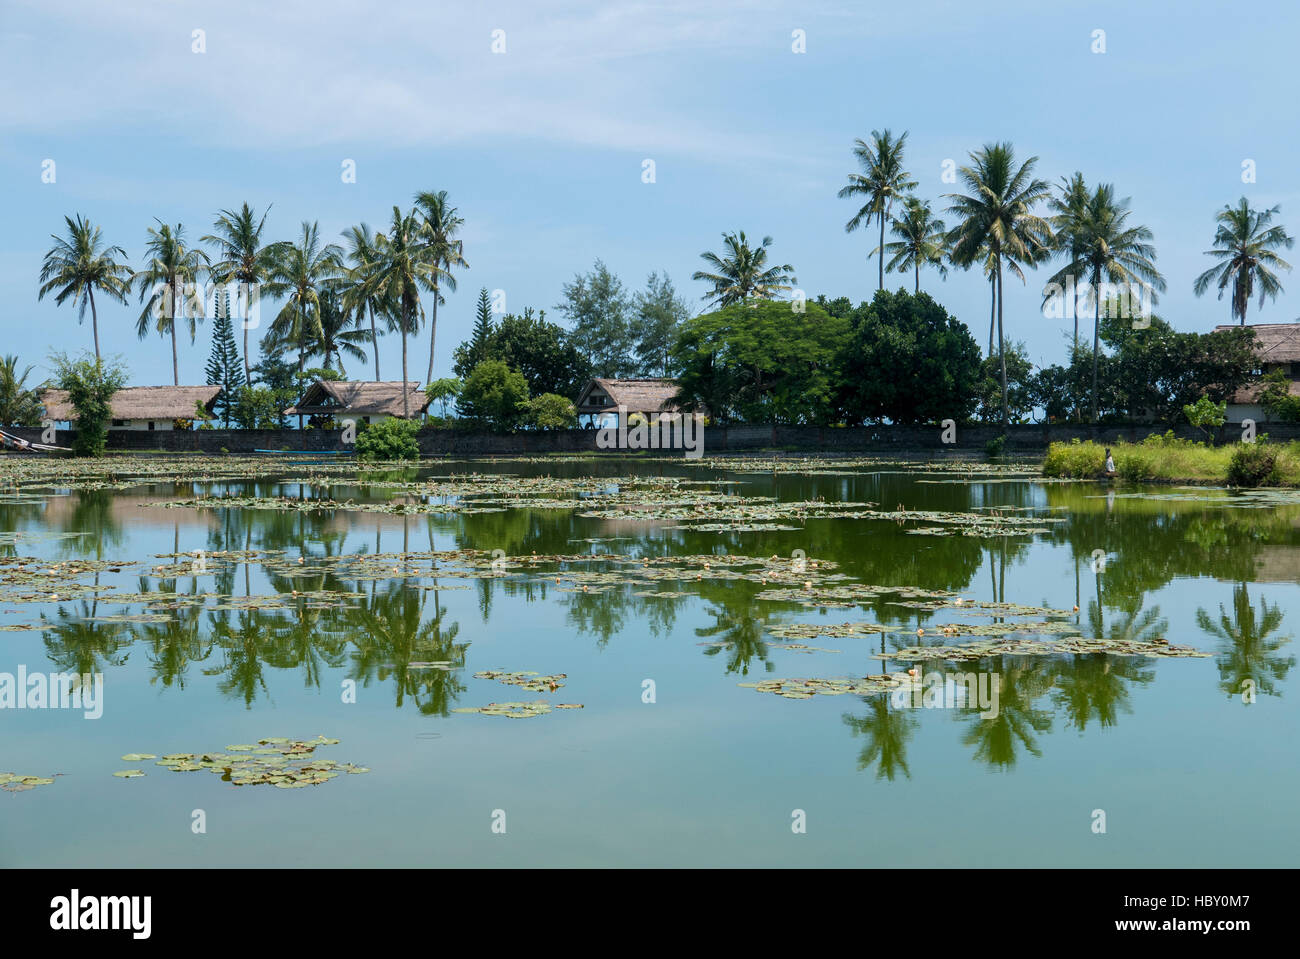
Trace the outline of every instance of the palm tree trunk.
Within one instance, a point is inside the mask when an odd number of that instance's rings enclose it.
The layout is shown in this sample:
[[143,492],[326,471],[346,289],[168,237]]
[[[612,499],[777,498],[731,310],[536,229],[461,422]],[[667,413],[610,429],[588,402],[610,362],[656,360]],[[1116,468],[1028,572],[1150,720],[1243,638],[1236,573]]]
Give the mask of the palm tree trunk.
[[1002,407],[1002,425],[1004,432],[1007,427],[1009,418],[1008,411],[1008,399],[1005,351],[1005,341],[1003,327],[1003,291],[1000,257],[997,262],[997,302],[998,348],[1000,360],[1001,372]]
[[438,299],[439,295],[438,287],[435,283],[433,290],[432,303],[430,317],[430,352],[428,369],[428,373],[426,379],[426,384],[433,381],[434,366],[434,352],[436,337],[436,330]]
[[1101,302],[1099,269],[1094,269],[1093,286],[1095,302],[1094,331],[1092,377],[1092,423],[1096,425],[1098,418],[1098,371],[1099,349],[1099,325]]
[[375,372],[375,383],[380,382],[380,376],[377,335],[373,305],[369,307],[371,332],[372,336],[372,346],[374,354]]
[[178,359],[176,336],[176,320],[174,315],[171,325],[171,341],[173,360],[174,386],[179,386]]
[[879,224],[880,245],[879,258],[879,289],[883,291],[883,264],[884,242],[885,214],[883,210],[878,214]]
[[92,324],[95,353],[97,364],[100,360],[100,350],[97,326],[97,313],[93,296],[93,288],[87,286],[87,293],[92,313]]
[[248,386],[252,388],[251,367],[249,361],[248,339],[249,323],[248,313],[250,308],[251,291],[245,281],[244,311],[244,315],[240,323],[243,328],[243,359],[245,370],[245,381]]
[[408,324],[404,324],[402,331],[402,382],[401,386],[403,401],[403,414],[405,419],[409,419],[409,397],[407,387],[407,334]]
[[996,316],[997,293],[996,286],[993,276],[990,273],[991,302],[990,311],[990,326],[988,355],[991,359],[993,355],[995,322]]
[[919,294],[919,260],[914,261],[915,277],[915,292]]

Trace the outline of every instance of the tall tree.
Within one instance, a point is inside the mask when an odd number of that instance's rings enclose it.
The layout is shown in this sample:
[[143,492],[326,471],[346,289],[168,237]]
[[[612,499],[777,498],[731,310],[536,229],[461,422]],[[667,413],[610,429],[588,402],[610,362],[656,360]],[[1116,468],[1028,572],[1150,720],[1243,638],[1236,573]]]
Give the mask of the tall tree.
[[891,232],[899,239],[884,244],[884,251],[892,255],[886,270],[904,273],[909,269],[914,270],[914,292],[919,293],[919,271],[922,266],[934,266],[942,277],[947,275],[947,268],[944,262],[948,252],[946,227],[943,221],[933,216],[929,202],[915,197],[907,197],[902,217],[891,220]]
[[438,270],[435,254],[426,241],[419,219],[414,212],[405,214],[394,205],[388,232],[376,236],[379,257],[367,290],[384,302],[391,303],[390,327],[401,334],[402,343],[403,416],[409,418],[409,402],[407,348],[407,336],[417,332],[421,316],[420,289],[433,290]]
[[183,225],[178,224],[173,228],[157,219],[159,229],[149,228],[146,246],[147,263],[143,269],[132,275],[132,282],[137,285],[139,301],[144,304],[136,325],[137,334],[142,341],[148,336],[151,327],[162,336],[170,336],[172,350],[174,385],[179,385],[178,358],[176,328],[178,320],[187,324],[192,345],[196,337],[197,323],[204,313],[202,297],[196,292],[200,274],[207,267],[207,259],[202,251],[188,247],[185,242]]
[[320,292],[318,302],[318,339],[311,349],[310,355],[322,355],[325,370],[331,370],[333,360],[337,360],[339,373],[346,377],[342,354],[364,361],[367,357],[362,345],[370,340],[370,334],[366,331],[353,328],[350,316],[343,308],[343,297],[337,284],[330,284]]
[[670,352],[679,327],[689,316],[689,308],[685,300],[677,295],[669,275],[652,272],[647,279],[646,288],[634,295],[631,327],[639,373],[643,375],[668,377],[671,363]]
[[[238,296],[247,314],[260,294],[260,287],[270,279],[285,242],[263,244],[263,234],[270,205],[259,219],[246,201],[238,211],[222,210],[214,222],[214,233],[201,237],[201,241],[216,247],[217,260],[210,265],[210,275],[217,284],[239,283]],[[249,315],[244,315],[241,322],[243,329],[243,353],[246,381],[252,382],[248,334],[251,324]]]
[[233,332],[228,291],[220,291],[217,296],[210,355],[205,370],[207,384],[222,386],[222,391],[214,402],[214,412],[222,421],[224,427],[229,428],[232,410],[242,389],[247,383]]
[[42,405],[37,391],[27,387],[26,381],[33,368],[28,366],[19,372],[17,356],[7,355],[0,359],[0,425],[33,426],[39,425]]
[[590,361],[596,377],[616,377],[624,375],[632,369],[633,340],[630,321],[631,303],[621,280],[598,258],[589,273],[575,275],[574,281],[562,287],[563,301],[555,307],[572,324],[571,337],[574,344]]
[[353,316],[355,323],[359,328],[368,314],[371,345],[374,357],[375,382],[380,382],[380,372],[377,337],[376,314],[388,316],[387,305],[373,294],[371,281],[379,259],[379,252],[377,242],[368,224],[363,223],[343,231],[347,245],[346,258],[349,265],[344,275],[343,308]]
[[1231,314],[1244,326],[1248,304],[1257,282],[1259,286],[1259,305],[1262,309],[1265,297],[1274,299],[1283,291],[1275,270],[1291,270],[1290,264],[1280,258],[1275,251],[1279,247],[1292,248],[1295,238],[1287,233],[1282,225],[1272,225],[1273,217],[1281,211],[1278,204],[1264,211],[1252,210],[1243,196],[1236,207],[1226,206],[1216,215],[1217,229],[1212,248],[1204,254],[1216,258],[1220,263],[1198,276],[1194,284],[1194,293],[1200,297],[1213,283],[1218,289],[1218,298],[1222,299],[1225,290],[1231,285]]
[[[1054,214],[1048,218],[1056,239],[1053,252],[1066,258],[1066,267],[1048,282],[1064,283],[1056,278],[1073,272],[1072,267],[1082,260],[1086,234],[1090,195],[1082,173],[1077,171],[1069,178],[1062,177],[1058,190],[1059,194],[1050,198],[1047,204]],[[1078,347],[1078,311],[1075,303],[1074,317],[1073,348]]]
[[893,203],[917,185],[904,168],[903,157],[907,131],[895,139],[888,129],[882,131],[872,131],[870,144],[860,138],[855,140],[854,154],[863,172],[848,174],[848,182],[836,195],[841,198],[859,196],[866,197],[866,202],[846,225],[846,232],[851,232],[860,226],[869,227],[873,218],[878,222],[880,234],[879,247],[879,289],[883,289],[884,263],[884,231]]
[[1154,264],[1156,258],[1152,230],[1142,225],[1128,226],[1129,199],[1116,200],[1112,184],[1100,184],[1087,198],[1087,203],[1077,215],[1073,211],[1065,222],[1069,231],[1064,242],[1077,256],[1051,279],[1060,285],[1070,276],[1088,281],[1087,295],[1094,307],[1092,422],[1098,419],[1098,370],[1100,350],[1099,341],[1103,306],[1102,283],[1128,286],[1129,291],[1138,284],[1148,292],[1152,303],[1157,299],[1154,290],[1164,291],[1166,284]]
[[721,257],[710,250],[700,255],[716,272],[697,271],[691,278],[713,284],[713,288],[703,299],[717,310],[751,299],[773,299],[778,293],[790,290],[797,281],[793,266],[789,264],[767,267],[768,248],[773,241],[771,236],[765,236],[758,248],[751,248],[743,231],[722,234],[724,253]]
[[421,220],[421,230],[429,247],[433,268],[431,272],[432,291],[429,326],[430,332],[430,353],[426,383],[433,380],[436,338],[437,308],[443,301],[442,288],[455,293],[457,281],[451,271],[457,268],[469,268],[463,254],[463,242],[455,236],[464,222],[457,209],[449,204],[447,191],[420,191],[415,198],[415,209]]
[[489,295],[486,288],[481,288],[476,305],[476,316],[470,340],[472,351],[479,352],[485,349],[493,331],[493,322]]
[[266,289],[271,295],[285,298],[284,305],[272,323],[270,329],[279,342],[295,348],[298,354],[298,373],[303,371],[306,357],[321,342],[321,297],[326,287],[342,273],[342,250],[335,244],[321,245],[318,223],[304,221],[299,242],[282,246]]
[[67,236],[50,235],[56,243],[45,253],[40,274],[39,300],[54,291],[56,306],[70,300],[79,307],[78,318],[81,323],[88,303],[92,314],[92,326],[96,359],[100,360],[100,352],[94,294],[97,289],[113,299],[125,304],[130,288],[130,268],[117,260],[127,258],[122,247],[105,245],[100,228],[78,214],[75,218],[65,216]]
[[970,155],[971,165],[960,168],[959,175],[970,192],[966,194],[947,194],[952,203],[949,210],[960,219],[951,236],[953,262],[966,267],[976,262],[991,264],[997,303],[998,348],[1000,357],[1003,429],[1008,423],[1007,386],[1003,321],[1003,266],[1024,280],[1021,264],[1032,264],[1046,256],[1054,239],[1048,222],[1033,212],[1034,207],[1048,195],[1050,189],[1047,183],[1031,176],[1038,157],[1032,157],[1017,168],[1011,143],[988,144]]

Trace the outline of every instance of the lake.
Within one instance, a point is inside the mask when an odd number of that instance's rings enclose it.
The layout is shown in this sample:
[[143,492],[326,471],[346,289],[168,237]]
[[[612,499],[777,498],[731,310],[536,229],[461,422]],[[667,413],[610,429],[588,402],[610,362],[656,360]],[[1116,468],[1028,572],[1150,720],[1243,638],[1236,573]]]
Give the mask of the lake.
[[[1300,791],[1293,631],[1300,615],[1300,495],[1044,481],[1025,469],[790,457],[776,461],[618,457],[426,462],[405,471],[312,461],[138,457],[92,464],[6,457],[0,464],[0,675],[103,674],[98,719],[74,708],[1,708],[0,770],[41,782],[10,779],[0,800],[0,866],[1292,866],[1300,846],[1289,798]],[[965,674],[987,698],[961,701]],[[935,656],[917,649],[968,646]]]

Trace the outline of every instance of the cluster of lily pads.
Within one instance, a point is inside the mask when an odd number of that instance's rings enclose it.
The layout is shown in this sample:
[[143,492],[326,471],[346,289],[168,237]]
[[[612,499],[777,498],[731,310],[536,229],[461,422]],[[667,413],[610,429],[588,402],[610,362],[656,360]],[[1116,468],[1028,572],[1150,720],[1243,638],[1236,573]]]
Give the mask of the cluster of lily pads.
[[1192,647],[1170,644],[1165,638],[1148,641],[1125,639],[1086,638],[1073,636],[1051,641],[1024,638],[1006,639],[988,639],[956,646],[915,646],[887,653],[873,653],[874,658],[903,661],[920,661],[939,660],[962,662],[1006,655],[1023,656],[1034,655],[1087,654],[1103,653],[1108,655],[1173,658],[1204,658],[1210,655]]
[[[583,709],[583,704],[553,704],[545,700],[540,699],[528,702],[493,702],[484,706],[455,708],[451,712],[510,718],[534,718],[551,712],[555,709]],[[566,684],[560,681],[568,676],[563,673],[544,675],[526,671],[485,670],[473,675],[477,679],[492,680],[534,692],[553,692]]]
[[9,792],[20,792],[29,791],[38,787],[53,784],[55,778],[19,774],[8,772],[0,772],[0,789]]
[[[338,744],[339,740],[321,736],[311,740],[295,740],[279,737],[262,738],[255,744],[228,745],[225,752],[216,751],[204,753],[173,753],[159,757],[148,753],[128,753],[121,758],[125,762],[134,764],[156,759],[156,765],[176,772],[193,772],[206,770],[237,786],[268,785],[286,789],[320,785],[342,774],[363,774],[370,771],[366,767],[315,757],[314,752],[320,746]],[[115,777],[128,779],[146,776],[142,769],[130,768],[113,773]]]
[[817,695],[831,696],[850,694],[866,696],[890,691],[912,683],[912,678],[904,673],[894,677],[885,673],[858,678],[770,679],[755,682],[738,683],[740,687],[773,694],[789,699],[810,699]]

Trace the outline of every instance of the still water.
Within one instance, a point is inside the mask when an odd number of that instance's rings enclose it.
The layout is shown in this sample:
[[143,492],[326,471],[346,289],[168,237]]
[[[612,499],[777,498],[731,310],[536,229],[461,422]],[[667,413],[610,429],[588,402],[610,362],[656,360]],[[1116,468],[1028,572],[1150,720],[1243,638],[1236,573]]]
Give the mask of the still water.
[[[0,795],[0,866],[1292,866],[1300,849],[1293,799],[1300,791],[1293,631],[1300,620],[1300,506],[1189,491],[929,473],[885,465],[798,475],[628,459],[550,463],[458,461],[358,481],[336,478],[324,494],[271,477],[28,489],[0,507],[0,555],[8,563],[0,626],[44,626],[0,632],[0,673],[103,673],[102,717],[55,709],[0,709],[0,771],[54,778],[53,784]],[[767,560],[769,569],[802,561],[841,582],[942,591],[970,600],[1055,608],[1079,635],[1193,646],[1208,658],[1119,657],[1103,653],[1007,656],[922,669],[982,671],[998,680],[998,715],[982,719],[975,704],[916,708],[883,694],[786,698],[739,684],[786,678],[854,678],[909,669],[912,660],[872,658],[911,646],[972,642],[940,633],[945,622],[983,622],[883,593],[836,608],[757,598],[773,584],[733,575],[734,561],[702,566],[704,554]],[[649,508],[587,518],[582,507],[527,506],[532,490],[510,477],[684,477],[761,502],[866,503],[897,509],[1045,517],[1044,531],[995,536],[913,535],[915,520],[801,516],[694,530]],[[303,789],[235,785],[207,771],[177,772],[124,754],[210,753],[272,737],[317,738],[339,739],[316,754],[370,769]],[[201,493],[256,497],[325,495],[339,503],[416,502],[418,484],[472,471],[496,476],[495,492],[523,496],[485,512],[419,513],[263,509],[256,504],[162,507]],[[105,561],[77,581],[100,590],[18,601],[17,558]],[[853,622],[899,627],[880,634],[774,638],[773,626]],[[519,720],[454,710],[536,699],[584,706]],[[533,692],[473,675],[489,669],[563,675],[561,689]],[[697,557],[693,565],[648,587],[635,572],[668,557]],[[617,554],[624,561],[580,582],[561,574],[584,569],[576,554]],[[474,570],[457,569],[455,550],[484,550]],[[282,464],[279,479],[302,478],[306,467]],[[113,594],[149,594],[137,604],[110,603]]]

